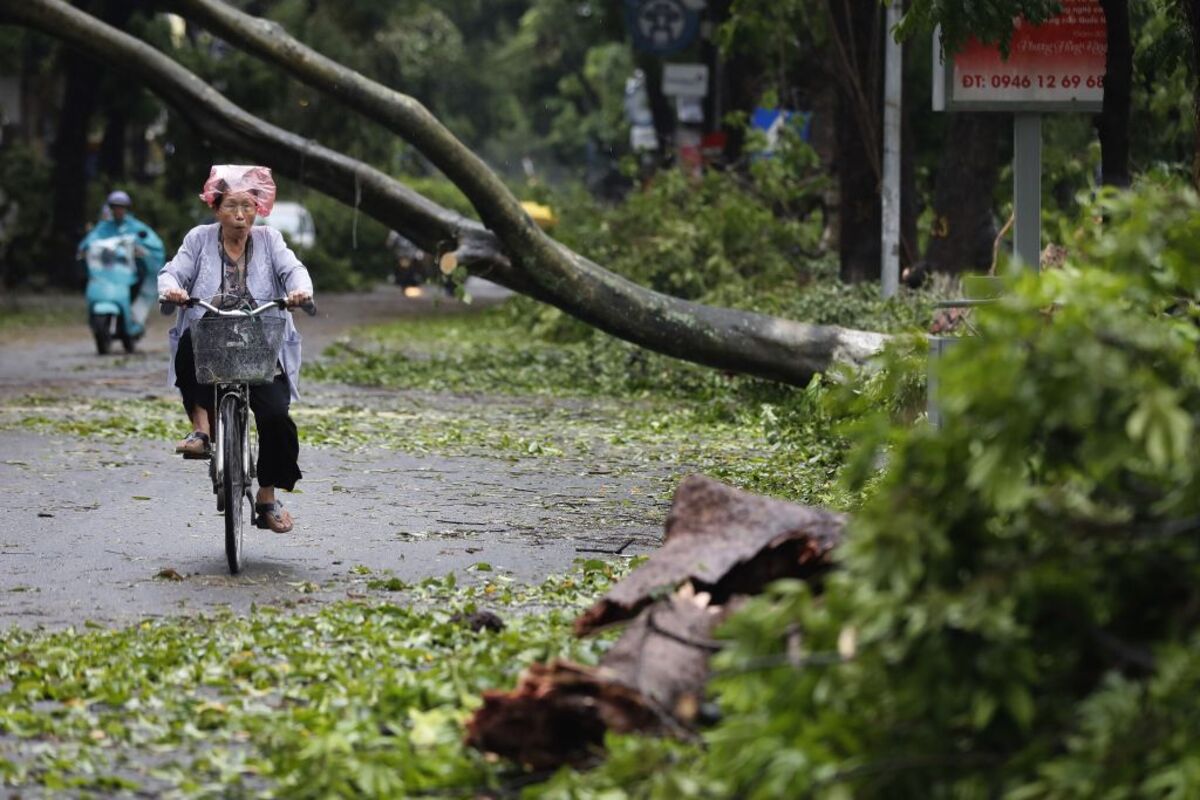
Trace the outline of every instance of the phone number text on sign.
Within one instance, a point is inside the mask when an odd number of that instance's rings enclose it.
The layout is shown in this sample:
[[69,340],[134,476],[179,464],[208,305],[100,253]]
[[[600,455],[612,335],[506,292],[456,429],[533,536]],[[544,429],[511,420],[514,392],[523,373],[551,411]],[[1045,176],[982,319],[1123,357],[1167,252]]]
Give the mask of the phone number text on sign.
[[960,76],[962,88],[969,89],[989,87],[993,89],[1028,89],[1032,88],[1045,89],[1077,89],[1081,87],[1092,89],[1103,87],[1104,75],[1042,75],[1012,75],[1008,74],[987,76],[981,74]]
[[1001,108],[1009,104],[1033,107],[1043,103],[1061,105],[1102,103],[1107,45],[1105,18],[1098,0],[1062,0],[1062,14],[1036,27],[1018,20],[1007,60],[1002,57],[997,47],[971,40],[953,57],[952,102]]

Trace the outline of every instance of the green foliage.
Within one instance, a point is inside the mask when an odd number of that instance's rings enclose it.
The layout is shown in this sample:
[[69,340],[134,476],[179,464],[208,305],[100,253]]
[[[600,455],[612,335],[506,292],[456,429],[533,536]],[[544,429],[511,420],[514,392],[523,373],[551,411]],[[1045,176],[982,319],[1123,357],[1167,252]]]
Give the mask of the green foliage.
[[[556,238],[594,261],[653,290],[706,303],[773,314],[819,323],[852,325],[877,330],[897,330],[925,324],[931,298],[909,294],[901,303],[885,304],[878,300],[878,288],[868,285],[848,287],[838,283],[836,266],[822,253],[821,238],[825,221],[813,213],[825,184],[813,149],[793,135],[784,135],[773,158],[752,160],[746,173],[711,171],[697,179],[675,170],[661,172],[644,190],[631,192],[619,205],[604,205],[578,191],[544,191],[542,197],[559,211],[560,221],[553,232]],[[522,300],[511,307],[541,337],[572,342],[599,334],[555,309]],[[752,136],[747,149],[757,154],[765,142]]]
[[436,203],[446,208],[457,212],[469,218],[478,219],[477,215],[473,207],[461,190],[446,178],[435,176],[419,176],[403,175],[398,178],[413,190]]
[[[475,444],[472,454],[510,454],[514,457],[586,456],[614,470],[648,473],[663,465],[673,465],[662,491],[671,492],[678,470],[703,471],[747,488],[842,507],[850,502],[834,481],[846,445],[836,430],[837,419],[825,409],[826,385],[818,380],[807,391],[723,373],[654,354],[603,335],[566,343],[531,339],[522,321],[514,322],[506,308],[480,315],[418,318],[364,332],[313,369],[313,377],[417,392],[490,396],[487,410],[466,414],[442,401],[397,421],[396,446],[454,453]],[[326,423],[337,422],[327,433],[337,441],[388,441],[393,439],[389,420],[344,409],[339,420],[302,419],[302,436],[324,438]]]
[[[846,477],[852,488],[877,481],[849,530],[839,569],[817,597],[807,585],[783,581],[725,626],[731,645],[717,660],[716,695],[727,718],[707,736],[708,751],[685,768],[708,779],[695,797],[1096,797],[1191,797],[1200,787],[1194,750],[1200,728],[1189,711],[1200,676],[1194,648],[1200,643],[1200,544],[1195,535],[1200,508],[1196,451],[1200,443],[1200,362],[1196,357],[1200,293],[1200,198],[1191,190],[1148,180],[1136,194],[1103,193],[1088,215],[1103,215],[1107,224],[1083,229],[1074,266],[1013,279],[1003,299],[976,312],[979,335],[962,339],[939,368],[945,427],[896,425],[896,417],[860,425],[859,453]],[[652,791],[634,783],[629,795],[650,798]]]
[[0,275],[6,284],[20,283],[28,276],[44,272],[43,263],[47,256],[47,242],[49,213],[52,198],[50,192],[50,165],[30,148],[17,144],[10,144],[0,150],[0,266]]
[[661,173],[647,191],[632,193],[621,205],[608,210],[595,205],[566,208],[557,235],[564,243],[649,288],[679,297],[696,300],[723,283],[733,281],[743,284],[755,280],[764,283],[789,277],[795,282],[806,255],[815,250],[820,232],[815,224],[776,216],[769,204],[727,173],[710,172],[696,182],[677,170]]
[[[609,639],[576,640],[570,621],[598,593],[606,590],[623,569],[593,559],[567,576],[552,576],[539,586],[522,586],[490,573],[475,585],[461,586],[449,576],[404,589],[404,606],[380,602],[338,603],[309,615],[261,607],[248,614],[152,621],[120,630],[8,631],[0,639],[0,735],[6,743],[0,769],[1,787],[59,793],[108,795],[121,790],[170,796],[403,797],[449,792],[459,796],[503,786],[510,776],[462,744],[462,724],[487,689],[508,687],[531,660],[565,657],[593,664]],[[505,630],[472,632],[463,617],[485,606],[505,613]]]
[[[729,17],[717,32],[717,39],[724,51],[744,53],[786,53],[797,47],[818,46],[826,43],[828,14],[821,4],[804,0],[734,0]],[[775,90],[783,89],[776,85]]]
[[316,240],[314,246],[298,254],[312,273],[314,284],[322,291],[336,291],[360,288],[390,277],[395,262],[385,244],[388,231],[384,225],[346,205],[315,192],[308,192],[303,195],[302,201],[313,217],[316,230]]
[[1192,134],[1195,122],[1191,91],[1193,80],[1188,30],[1181,3],[1176,0],[1153,0],[1130,4],[1131,24],[1134,52],[1134,73],[1132,85],[1131,146],[1134,164],[1144,170],[1163,164],[1189,164],[1194,154]]
[[941,25],[944,49],[952,53],[959,49],[971,35],[984,42],[998,44],[1003,52],[1007,51],[1013,33],[1015,18],[1022,17],[1036,25],[1060,13],[1061,0],[984,0],[972,3],[961,3],[943,0],[914,0],[908,6],[895,32],[896,37],[902,40],[919,33],[928,33],[936,26]]
[[[569,797],[987,796],[1062,797],[1190,796],[1198,785],[1191,745],[1198,735],[1188,699],[1200,680],[1192,654],[1197,643],[1196,589],[1200,557],[1194,538],[1197,496],[1194,464],[1200,381],[1195,359],[1197,302],[1200,297],[1200,200],[1170,184],[1148,182],[1137,196],[1104,192],[1084,216],[1107,218],[1106,227],[1082,226],[1071,247],[1088,266],[1015,281],[1003,302],[979,314],[983,336],[963,340],[942,369],[943,401],[950,420],[941,432],[911,423],[921,402],[922,349],[895,353],[867,385],[845,382],[805,412],[849,419],[860,445],[845,475],[851,489],[870,493],[848,540],[841,570],[817,599],[801,584],[782,583],[726,626],[732,646],[718,663],[717,696],[727,717],[708,737],[708,751],[615,737],[612,757],[600,770],[583,775],[566,770],[530,796]],[[787,643],[798,629],[802,651]]]
[[[561,165],[580,176],[579,166],[591,166],[596,152],[627,153],[628,130],[622,107],[624,83],[632,70],[632,54],[625,45],[621,9],[610,3],[568,0],[531,0],[525,2],[518,22],[507,38],[498,38],[488,61],[487,88],[494,94],[498,117],[503,109],[503,122],[474,130],[488,141],[483,151],[505,172],[513,174],[520,158],[528,156],[542,161],[541,167]],[[470,101],[478,106],[478,95]]]

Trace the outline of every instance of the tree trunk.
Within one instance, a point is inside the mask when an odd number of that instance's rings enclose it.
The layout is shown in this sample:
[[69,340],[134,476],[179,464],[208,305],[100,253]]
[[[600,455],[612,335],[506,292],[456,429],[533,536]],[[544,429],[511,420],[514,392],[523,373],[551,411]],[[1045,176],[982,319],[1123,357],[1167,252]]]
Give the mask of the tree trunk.
[[1200,189],[1200,0],[1180,0],[1187,20],[1191,42],[1192,69],[1191,74],[1193,97],[1194,137],[1194,150],[1192,170],[1193,184]]
[[119,105],[108,110],[104,134],[99,153],[99,171],[114,181],[123,181],[126,176],[127,115],[125,109]]
[[[911,88],[905,88],[902,99],[901,189],[900,267],[902,271],[914,265],[920,258],[918,228],[918,219],[921,211],[920,196],[917,187],[917,142],[913,129],[912,118],[916,105]],[[918,49],[911,43],[906,43],[903,50],[904,76],[914,75],[913,66]],[[927,113],[924,107],[917,113]],[[890,31],[884,35],[892,35]]]
[[51,152],[54,164],[51,179],[52,202],[51,209],[50,263],[46,267],[49,281],[60,288],[78,288],[79,277],[75,254],[90,212],[86,207],[88,130],[94,110],[101,77],[93,62],[75,51],[64,49],[61,54],[62,69],[65,77],[62,109],[58,117],[54,142]]
[[641,53],[636,56],[636,63],[645,76],[645,87],[658,144],[658,159],[660,166],[669,164],[673,160],[676,123],[675,108],[670,98],[663,93],[662,88],[663,67],[661,59],[652,55]]
[[1128,0],[1101,0],[1107,27],[1107,54],[1104,89],[1103,112],[1095,119],[1102,149],[1102,183],[1126,188],[1130,183],[1130,117],[1133,57]]
[[999,148],[1005,121],[1011,119],[1010,115],[979,112],[952,113],[950,127],[936,174],[930,237],[924,259],[927,271],[955,274],[975,270],[986,270],[990,267],[996,231],[993,215],[992,200],[998,174]]
[[[53,147],[54,168],[52,175],[53,196],[49,276],[55,286],[77,288],[81,272],[75,262],[76,247],[94,210],[86,208],[86,190],[89,178],[87,161],[89,128],[98,106],[104,72],[97,69],[93,62],[74,51],[64,51],[62,56],[65,79],[64,95]],[[100,19],[122,27],[133,14],[133,6],[128,0],[107,0],[91,4]],[[114,134],[114,118],[110,115],[98,161],[102,168],[113,158],[112,148],[119,147],[123,158],[124,148],[124,124],[122,119],[119,141]]]
[[[109,81],[101,95],[99,110],[105,117],[105,128],[97,159],[98,173],[105,175],[112,183],[125,181],[130,111],[134,100],[126,85],[114,86]],[[131,0],[105,0],[97,16],[117,29],[125,29],[135,9]]]
[[63,40],[96,59],[135,75],[219,145],[267,164],[373,216],[428,250],[452,241],[460,262],[472,271],[558,307],[589,324],[644,347],[704,365],[802,385],[835,362],[862,363],[877,352],[887,338],[879,334],[802,323],[688,302],[644,289],[566,249],[543,234],[496,175],[460,143],[415,100],[374,83],[308,49],[272,23],[253,19],[225,5],[190,1],[178,5],[225,20],[218,32],[223,38],[276,60],[301,78],[398,131],[453,180],[477,208],[489,229],[440,207],[374,168],[259,120],[229,102],[206,83],[157,50],[57,0],[0,0],[0,15]]
[[881,239],[882,213],[880,193],[881,169],[881,111],[883,10],[878,0],[826,0],[832,24],[833,49],[837,58],[838,114],[838,135],[836,161],[840,195],[839,245],[840,273],[843,280],[849,282],[879,280],[881,275]]

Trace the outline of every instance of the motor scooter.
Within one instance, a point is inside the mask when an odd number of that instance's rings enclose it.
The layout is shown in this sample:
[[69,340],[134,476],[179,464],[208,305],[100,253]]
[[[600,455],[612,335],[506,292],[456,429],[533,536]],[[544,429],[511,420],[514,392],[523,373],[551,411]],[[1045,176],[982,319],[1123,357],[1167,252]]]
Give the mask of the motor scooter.
[[86,292],[89,326],[94,336],[97,352],[102,355],[109,352],[113,339],[119,339],[126,353],[134,352],[137,340],[144,334],[146,317],[156,300],[157,288],[154,281],[150,279],[145,250],[138,245],[139,234],[124,234],[117,236],[93,240],[87,245],[84,254],[88,278]]

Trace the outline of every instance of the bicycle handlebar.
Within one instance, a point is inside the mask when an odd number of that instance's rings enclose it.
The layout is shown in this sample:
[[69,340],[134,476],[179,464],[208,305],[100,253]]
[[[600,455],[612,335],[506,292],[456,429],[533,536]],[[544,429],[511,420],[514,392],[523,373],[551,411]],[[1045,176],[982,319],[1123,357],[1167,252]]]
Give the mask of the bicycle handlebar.
[[[275,308],[286,310],[290,307],[286,298],[280,298],[269,301],[251,310],[223,310],[216,307],[201,298],[190,297],[185,301],[171,301],[160,298],[160,309],[165,313],[169,311],[171,307],[178,306],[189,308],[199,306],[220,316],[227,317],[252,317],[257,316],[267,310]],[[315,316],[317,311],[315,302],[310,300],[299,306],[310,316]]]

